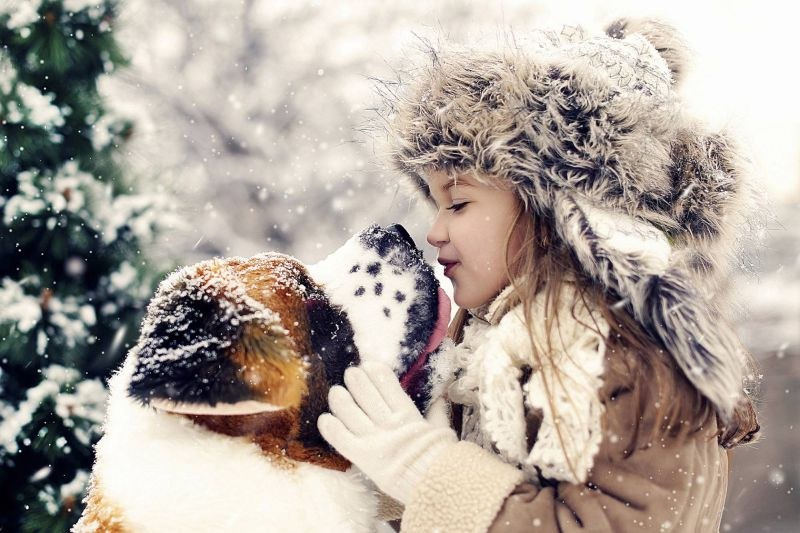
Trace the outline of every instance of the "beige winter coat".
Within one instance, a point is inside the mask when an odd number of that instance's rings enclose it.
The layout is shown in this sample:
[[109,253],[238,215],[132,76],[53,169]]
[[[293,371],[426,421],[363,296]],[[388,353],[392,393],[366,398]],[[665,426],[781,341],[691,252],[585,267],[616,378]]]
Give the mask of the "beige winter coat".
[[[460,532],[573,531],[718,531],[726,493],[728,465],[727,452],[716,442],[717,427],[708,427],[680,440],[667,438],[648,443],[644,440],[655,423],[655,399],[646,395],[647,384],[634,384],[623,363],[629,353],[610,342],[601,343],[605,347],[593,355],[599,345],[586,340],[603,333],[588,333],[579,327],[567,331],[564,349],[574,349],[575,341],[586,348],[575,364],[588,370],[564,386],[563,394],[576,394],[583,409],[575,420],[561,420],[569,433],[577,435],[571,470],[559,465],[559,455],[547,450],[548,431],[547,410],[525,408],[524,439],[514,435],[513,424],[492,420],[492,410],[465,406],[462,441],[442,453],[423,479],[405,509],[401,527],[404,532],[456,531]],[[487,329],[479,332],[469,350],[481,357],[481,349],[488,343],[493,355],[498,349],[514,352],[513,336],[525,335],[501,309],[498,298],[487,311]],[[644,407],[635,454],[627,454],[636,412],[631,391],[636,386],[642,387]],[[478,382],[481,390],[497,380],[497,365],[485,364]],[[520,390],[526,402],[536,403],[536,384]],[[591,427],[603,413],[601,434],[595,435]],[[502,408],[505,413],[521,407],[521,399]],[[545,445],[545,449],[530,453],[528,442]],[[594,386],[594,400],[579,392]],[[600,372],[594,378],[592,367],[600,356]],[[515,448],[517,440],[525,443],[524,453]],[[501,359],[514,366],[514,356]],[[494,428],[486,438],[485,426]],[[504,326],[506,335],[497,336]],[[504,389],[515,389],[506,382]],[[536,472],[552,474],[538,477]]]

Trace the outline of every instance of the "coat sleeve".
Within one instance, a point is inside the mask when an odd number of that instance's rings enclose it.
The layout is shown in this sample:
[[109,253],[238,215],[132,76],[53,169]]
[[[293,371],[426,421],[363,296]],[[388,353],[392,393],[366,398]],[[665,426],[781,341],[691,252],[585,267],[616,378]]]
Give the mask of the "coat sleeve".
[[631,394],[622,392],[606,403],[607,414],[604,439],[585,484],[558,483],[539,488],[532,484],[522,482],[522,473],[487,451],[471,443],[461,441],[439,457],[409,501],[403,516],[402,531],[412,532],[433,531],[517,532],[528,531],[557,532],[669,530],[718,530],[727,482],[727,456],[714,437],[716,428],[695,433],[680,440],[661,439],[628,456],[625,440],[631,433],[633,407]]
[[533,526],[538,526],[537,531],[556,532],[589,531],[718,531],[727,483],[727,456],[715,442],[709,442],[703,437],[696,437],[679,446],[656,447],[638,451],[628,459],[615,461],[608,458],[597,458],[589,482],[584,485],[564,483],[540,489],[530,484],[519,484],[507,497],[488,530],[494,533],[505,532],[530,531]]

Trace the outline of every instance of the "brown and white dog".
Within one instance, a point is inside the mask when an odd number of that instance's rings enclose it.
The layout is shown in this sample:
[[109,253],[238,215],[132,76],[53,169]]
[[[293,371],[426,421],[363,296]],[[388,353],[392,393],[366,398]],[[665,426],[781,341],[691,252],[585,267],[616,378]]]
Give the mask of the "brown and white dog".
[[327,389],[342,382],[345,368],[372,357],[391,364],[407,390],[424,412],[438,380],[432,364],[442,347],[450,309],[449,301],[410,237],[400,225],[384,229],[374,225],[356,235],[322,262],[310,267],[287,255],[269,252],[250,258],[213,259],[179,270],[162,282],[148,308],[138,343],[112,378],[103,439],[98,443],[86,510],[72,531],[375,531],[377,495],[319,435],[315,420],[327,408]]

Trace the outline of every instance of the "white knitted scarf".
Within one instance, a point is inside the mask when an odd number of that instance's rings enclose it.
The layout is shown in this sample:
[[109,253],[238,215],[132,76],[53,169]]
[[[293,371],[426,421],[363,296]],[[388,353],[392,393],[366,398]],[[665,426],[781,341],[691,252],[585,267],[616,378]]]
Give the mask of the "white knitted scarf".
[[[544,353],[548,346],[542,297],[534,298],[532,311],[533,323],[528,326],[541,356],[538,363],[533,356],[520,304],[501,316],[503,300],[512,293],[509,285],[489,305],[473,312],[473,316],[465,328],[463,341],[449,352],[456,373],[446,390],[449,400],[463,405],[462,437],[498,454],[503,460],[521,469],[529,481],[538,482],[538,472],[545,478],[576,483],[584,482],[602,440],[601,418],[604,408],[598,396],[604,367],[605,341],[610,327],[597,312],[591,313],[580,300],[573,306],[574,289],[571,284],[565,284],[560,298],[559,323],[552,326],[550,340],[551,352]],[[525,413],[539,409],[543,417],[535,443],[527,443]],[[527,382],[521,382],[526,367],[531,369]]]

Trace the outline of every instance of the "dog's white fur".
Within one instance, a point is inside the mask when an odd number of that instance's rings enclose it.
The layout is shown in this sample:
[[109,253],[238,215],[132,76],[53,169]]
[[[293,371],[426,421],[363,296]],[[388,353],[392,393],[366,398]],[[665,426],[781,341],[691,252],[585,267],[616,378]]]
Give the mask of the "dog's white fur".
[[[191,531],[195,533],[229,531],[320,531],[367,532],[376,530],[376,495],[369,490],[360,476],[351,472],[342,473],[305,463],[297,463],[291,468],[272,464],[259,447],[246,439],[227,436],[210,431],[181,416],[160,412],[137,403],[127,395],[126,390],[132,371],[132,357],[110,380],[110,395],[104,437],[97,446],[93,476],[104,497],[113,502],[125,502],[125,525],[137,532]],[[175,481],[180,479],[181,490],[176,494]],[[301,505],[306,500],[314,505]]]

